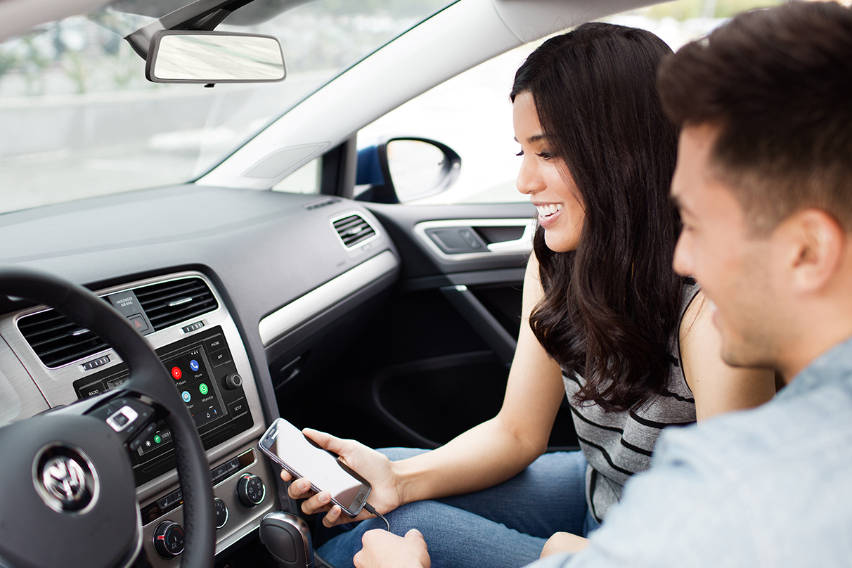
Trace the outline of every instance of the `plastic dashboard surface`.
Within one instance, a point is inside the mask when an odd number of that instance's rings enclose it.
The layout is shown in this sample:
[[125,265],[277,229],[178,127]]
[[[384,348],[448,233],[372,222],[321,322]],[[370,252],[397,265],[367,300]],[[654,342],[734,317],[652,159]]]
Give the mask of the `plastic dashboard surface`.
[[[269,372],[262,363],[266,355],[256,327],[262,318],[387,249],[396,255],[394,246],[373,215],[355,202],[312,195],[287,194],[186,185],[139,191],[43,207],[0,215],[0,262],[41,268],[77,283],[98,289],[144,277],[194,268],[209,276],[214,286],[220,290],[243,337],[261,393],[265,418],[277,416]],[[345,248],[331,226],[330,220],[354,208],[379,231],[379,235],[364,247]],[[0,312],[13,311],[15,305],[3,305],[0,298]]]

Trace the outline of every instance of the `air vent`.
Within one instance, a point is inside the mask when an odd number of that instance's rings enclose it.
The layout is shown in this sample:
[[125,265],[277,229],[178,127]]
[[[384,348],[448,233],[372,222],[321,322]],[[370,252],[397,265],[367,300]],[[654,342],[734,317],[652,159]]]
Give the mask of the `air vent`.
[[376,232],[360,215],[352,214],[333,221],[333,225],[346,248],[351,248],[360,243],[374,236]]
[[141,287],[133,289],[137,298],[155,331],[165,328],[190,318],[215,310],[218,305],[211,291],[204,281],[199,278],[185,278]]
[[41,360],[47,367],[55,368],[103,350],[109,346],[95,334],[87,329],[75,324],[64,315],[53,309],[48,310],[24,317],[18,320],[18,327],[22,334]]

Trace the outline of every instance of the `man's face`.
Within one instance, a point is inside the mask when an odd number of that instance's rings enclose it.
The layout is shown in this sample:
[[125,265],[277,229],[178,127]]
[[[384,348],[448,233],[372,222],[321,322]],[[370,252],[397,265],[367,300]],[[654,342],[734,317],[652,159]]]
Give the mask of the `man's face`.
[[672,185],[672,196],[678,205],[683,221],[683,228],[677,244],[673,264],[676,272],[696,279],[707,297],[713,302],[713,321],[722,336],[722,359],[732,366],[766,366],[774,363],[778,351],[773,330],[784,321],[778,312],[777,295],[772,272],[772,236],[759,236],[750,231],[745,213],[729,187],[715,178],[710,157],[718,129],[705,125],[685,127],[680,134],[677,164]]

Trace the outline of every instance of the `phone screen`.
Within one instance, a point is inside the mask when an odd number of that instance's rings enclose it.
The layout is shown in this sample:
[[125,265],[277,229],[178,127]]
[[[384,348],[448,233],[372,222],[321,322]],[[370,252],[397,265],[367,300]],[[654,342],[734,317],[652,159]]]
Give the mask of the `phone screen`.
[[303,435],[301,431],[284,419],[278,418],[270,427],[260,441],[260,448],[296,476],[308,478],[317,489],[329,492],[336,503],[352,516],[358,515],[371,489],[369,483],[349,471],[331,454],[315,446]]

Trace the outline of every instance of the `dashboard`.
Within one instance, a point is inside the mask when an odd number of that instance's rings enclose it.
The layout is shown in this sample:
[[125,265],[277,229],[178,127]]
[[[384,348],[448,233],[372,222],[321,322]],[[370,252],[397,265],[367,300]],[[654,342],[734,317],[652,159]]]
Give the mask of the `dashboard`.
[[[372,213],[350,200],[317,196],[182,186],[93,199],[0,216],[0,262],[37,267],[89,287],[128,319],[156,351],[194,421],[207,454],[216,502],[217,554],[256,529],[265,513],[280,507],[277,474],[255,448],[269,421],[280,415],[269,360],[285,360],[310,344],[317,331],[395,283],[400,264],[393,245]],[[112,390],[126,380],[127,370],[117,353],[92,333],[52,310],[8,298],[0,301],[0,426]],[[178,566],[182,544],[182,509],[170,432],[164,423],[154,423],[134,437],[129,449],[137,490],[145,557],[152,566]]]

